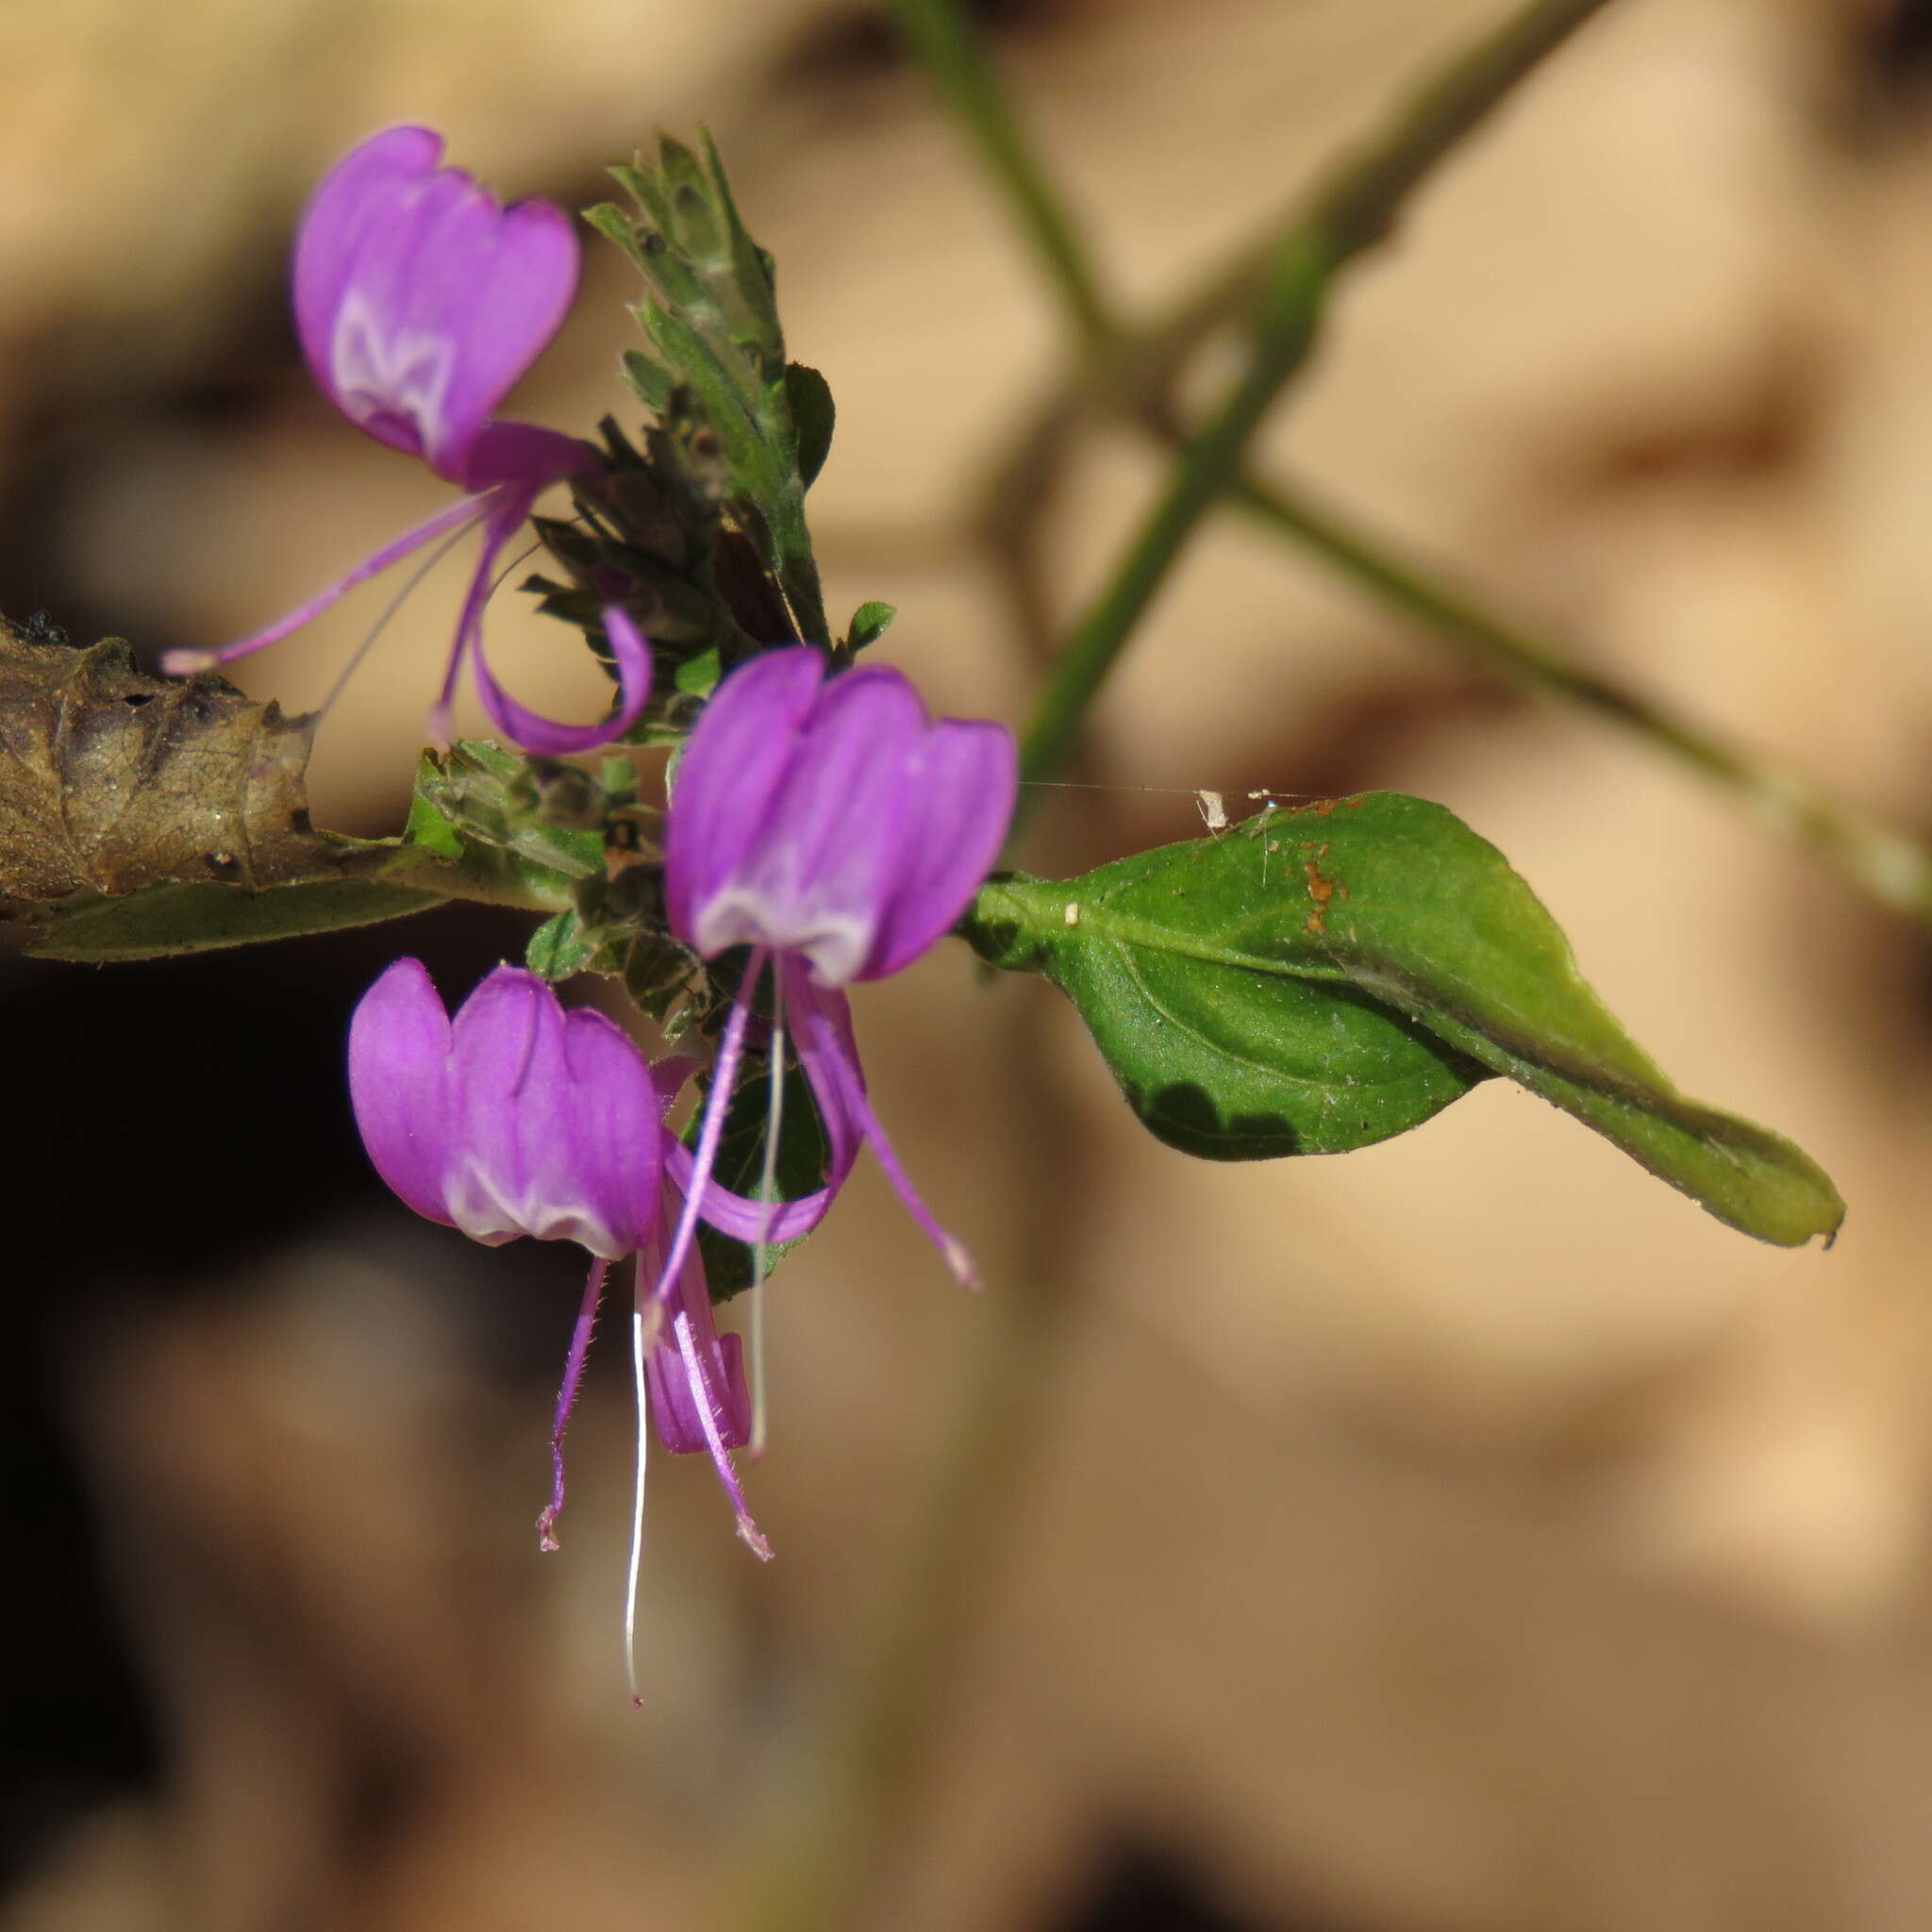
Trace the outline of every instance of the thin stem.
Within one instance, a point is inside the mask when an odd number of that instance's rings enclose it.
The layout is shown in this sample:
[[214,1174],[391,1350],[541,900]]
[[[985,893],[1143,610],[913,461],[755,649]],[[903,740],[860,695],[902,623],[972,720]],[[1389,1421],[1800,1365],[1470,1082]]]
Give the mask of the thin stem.
[[1257,522],[1313,551],[1385,604],[1416,618],[1484,668],[1603,716],[1737,794],[1760,820],[1845,874],[1880,903],[1932,924],[1932,849],[1828,793],[1811,780],[1673,713],[1656,702],[1573,661],[1559,646],[1487,609],[1474,597],[1402,558],[1296,488],[1250,481],[1236,499]]
[[[1311,293],[1318,308],[1333,275],[1390,235],[1413,192],[1513,88],[1608,0],[1533,0],[1406,95],[1380,130],[1329,170],[1263,233],[1147,327],[1128,332],[1104,317],[1104,331],[1086,336],[1091,353],[1041,400],[989,478],[975,524],[1005,570],[1023,640],[1037,652],[1044,627],[1038,551],[1045,504],[1063,475],[1068,440],[1083,419],[1100,413],[1133,413],[1168,396],[1185,360],[1211,332],[1255,302],[1285,248],[1302,244],[1327,257],[1327,266]],[[986,156],[997,178],[1006,178],[990,148]],[[1305,355],[1315,341],[1312,315]]]
[[1094,350],[1112,339],[1113,323],[1095,271],[1075,225],[1034,153],[1001,88],[981,39],[956,0],[893,0],[893,10],[901,31],[973,141],[1027,242],[1031,245],[1087,351]]
[[1399,109],[1377,137],[1324,177],[1301,211],[1264,251],[1253,281],[1257,305],[1248,366],[1222,405],[1185,443],[1169,479],[1112,578],[1072,631],[1022,747],[1022,776],[1036,780],[1057,772],[1074,747],[1086,711],[1189,539],[1209,508],[1236,481],[1249,442],[1280,392],[1304,366],[1316,342],[1330,287],[1338,271],[1388,235],[1412,191],[1538,64],[1604,6],[1607,0],[1534,0],[1426,81]]

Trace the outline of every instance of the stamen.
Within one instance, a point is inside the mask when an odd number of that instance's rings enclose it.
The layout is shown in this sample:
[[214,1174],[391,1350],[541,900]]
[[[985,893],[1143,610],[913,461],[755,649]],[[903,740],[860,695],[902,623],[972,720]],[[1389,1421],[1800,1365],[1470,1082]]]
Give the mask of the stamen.
[[636,1624],[642,1552],[648,1441],[648,1405],[645,1375],[646,1344],[643,1262],[640,1255],[636,1280],[632,1324],[632,1350],[637,1424],[633,1515],[629,1557],[625,1625],[625,1649],[626,1679],[633,1707],[642,1708],[636,1662]]
[[321,717],[328,714],[388,625],[391,622],[407,600],[467,533],[469,525],[465,525],[451,533],[434,552],[412,571],[401,589],[391,600],[343,667],[319,708]]
[[[767,1437],[765,1342],[765,1283],[768,1271],[772,1212],[768,1205],[754,1248],[750,1315],[750,1378],[753,1410],[748,1453],[756,1459],[763,1455]],[[774,975],[774,995],[770,1044],[769,1101],[759,1192],[760,1202],[768,1204],[777,1199],[776,1172],[783,1113],[785,1037],[782,990]]]
[[[720,1400],[711,1384],[710,1368],[698,1349],[691,1317],[680,1311],[674,1319],[674,1330],[697,1414],[712,1461],[736,1514],[738,1534],[761,1560],[770,1560],[774,1552],[751,1516],[719,1425]],[[697,1291],[705,1291],[700,1281]]]
[[756,987],[768,957],[766,948],[753,949],[719,1044],[689,1178],[677,1176],[685,1194],[682,1212],[655,1292],[658,1300],[667,1297],[693,1241],[701,1203],[710,1183],[725,1117],[741,1060]]
[[843,1002],[841,994],[822,992],[805,964],[787,959],[778,968],[786,996],[804,1022],[798,1026],[798,1052],[816,1086],[822,1078],[834,1085],[834,1099],[858,1121],[876,1159],[911,1216],[940,1252],[952,1274],[966,1288],[977,1290],[982,1284],[965,1246],[941,1226],[927,1208],[903,1168],[869,1102],[856,1056],[841,1031],[832,1001]]
[[485,511],[487,497],[470,496],[460,499],[360,563],[348,574],[268,627],[218,650],[178,649],[162,654],[161,669],[170,675],[189,675],[240,659],[288,636],[337,603],[349,591],[449,531],[469,526]]
[[541,1550],[553,1553],[560,1547],[554,1529],[565,1501],[564,1437],[582,1379],[608,1264],[603,1257],[593,1257],[571,1344],[556,1411],[552,1435],[553,1488],[552,1499],[537,1519]]

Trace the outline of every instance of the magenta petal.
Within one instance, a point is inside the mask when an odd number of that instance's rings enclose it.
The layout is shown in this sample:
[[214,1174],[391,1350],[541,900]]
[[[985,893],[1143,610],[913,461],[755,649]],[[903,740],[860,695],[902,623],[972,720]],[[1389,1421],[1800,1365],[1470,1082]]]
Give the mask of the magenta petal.
[[946,719],[929,728],[908,762],[898,802],[898,838],[891,874],[894,887],[881,912],[871,952],[857,977],[870,979],[892,974],[924,953],[957,924],[995,862],[1010,824],[1017,790],[1017,753],[1010,732],[990,722]]
[[905,767],[925,730],[925,711],[908,682],[893,671],[852,672],[828,683],[820,695],[779,804],[782,819],[696,908],[692,937],[699,952],[708,956],[737,941],[769,944],[809,958],[826,983],[842,984],[856,974],[872,950],[874,921],[891,890],[905,803]]
[[[776,1245],[801,1239],[816,1227],[829,1208],[852,1164],[849,1160],[824,1187],[808,1195],[775,1204],[761,1203],[734,1192],[714,1180],[707,1182],[700,1204],[700,1217],[710,1225],[739,1241]],[[674,1140],[665,1149],[665,1171],[680,1192],[689,1192],[695,1163],[691,1150]]]
[[550,988],[533,974],[505,966],[491,974],[465,1004],[453,1027],[452,1087],[463,1140],[446,1187],[451,1217],[472,1238],[492,1242],[526,1233],[539,1239],[570,1239],[610,1260],[641,1248],[655,1225],[661,1149],[655,1096],[641,1057],[625,1035],[603,1015],[584,1009],[565,1016]]
[[[331,381],[334,339],[358,258],[373,233],[392,221],[434,171],[444,148],[441,136],[425,127],[403,125],[375,134],[344,156],[314,190],[299,225],[291,288],[295,321],[307,361],[319,385],[341,406]],[[421,445],[400,441],[396,430],[382,438],[419,454]]]
[[420,960],[405,957],[387,969],[358,1004],[350,1030],[349,1073],[352,1106],[367,1152],[385,1182],[416,1212],[444,1224],[455,1224],[445,1199],[444,1179],[454,1153],[448,1072],[452,1030],[441,1000]]
[[441,141],[426,129],[399,127],[374,137],[339,164],[311,198],[297,242],[294,290],[298,329],[315,378],[348,418],[383,441],[424,457],[441,475],[462,482],[471,446],[503,397],[550,340],[575,294],[578,265],[576,236],[561,209],[533,201],[504,209],[465,173],[434,169]]
[[659,1108],[660,1120],[669,1114],[688,1082],[702,1070],[703,1062],[693,1056],[673,1055],[651,1063],[649,1072]]
[[703,712],[677,773],[666,841],[666,903],[674,931],[706,958],[741,943],[808,960],[824,987],[895,972],[924,952],[955,924],[997,855],[1015,801],[1016,758],[1010,735],[995,724],[953,720],[931,723],[910,683],[893,670],[869,668],[818,682],[818,661],[806,652],[780,651],[748,664],[723,682]]
[[512,420],[487,424],[470,446],[460,484],[470,491],[481,491],[512,482],[535,494],[558,482],[594,475],[599,466],[595,452],[583,442],[561,432]]
[[767,652],[730,673],[707,703],[675,769],[672,806],[665,835],[665,895],[674,930],[691,942],[698,914],[756,845],[769,839],[765,822],[793,766],[801,725],[813,708],[826,666],[823,655],[808,646]]

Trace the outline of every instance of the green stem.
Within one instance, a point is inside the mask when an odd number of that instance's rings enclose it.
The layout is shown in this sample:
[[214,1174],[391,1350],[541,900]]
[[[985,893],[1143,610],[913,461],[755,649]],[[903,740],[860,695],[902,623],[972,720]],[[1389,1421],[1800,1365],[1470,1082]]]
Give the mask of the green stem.
[[1113,578],[1071,632],[1022,747],[1022,775],[1035,781],[1058,770],[1075,742],[1086,711],[1202,517],[1237,478],[1248,444],[1276,398],[1306,363],[1317,341],[1328,294],[1337,273],[1389,234],[1416,186],[1546,57],[1607,4],[1608,0],[1533,0],[1422,84],[1374,139],[1325,175],[1301,210],[1257,257],[1251,275],[1240,278],[1257,302],[1249,365],[1221,407],[1190,440]]
[[1005,96],[980,38],[956,0],[891,0],[900,29],[975,144],[1022,232],[1052,282],[1086,352],[1095,351],[1111,340],[1114,331],[1108,307],[1077,228],[1035,155]]
[[1390,551],[1298,489],[1250,481],[1242,486],[1236,500],[1268,528],[1310,549],[1384,603],[1419,620],[1485,668],[1603,716],[1709,777],[1742,799],[1762,821],[1847,875],[1878,902],[1932,924],[1932,850],[1833,796],[1808,779],[1679,717],[1650,699],[1572,661],[1560,648],[1483,608],[1475,599]]
[[[1049,778],[1068,758],[1091,703],[1202,517],[1240,474],[1249,441],[1307,353],[1325,268],[1298,234],[1283,251],[1257,334],[1251,361],[1219,409],[1187,443],[1158,499],[1109,582],[1068,637],[1021,745],[1022,782]],[[1023,803],[1040,794],[1023,792]]]

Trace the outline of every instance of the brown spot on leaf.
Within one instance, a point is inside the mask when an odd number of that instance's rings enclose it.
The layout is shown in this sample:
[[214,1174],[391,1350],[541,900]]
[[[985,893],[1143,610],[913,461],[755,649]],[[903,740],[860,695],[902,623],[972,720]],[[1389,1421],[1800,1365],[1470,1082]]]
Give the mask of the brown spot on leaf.
[[[1314,905],[1305,923],[1304,930],[1316,934],[1325,933],[1325,914],[1330,901],[1336,893],[1337,884],[1321,873],[1317,859],[1311,858],[1303,864],[1308,886],[1308,894]],[[1327,849],[1325,844],[1321,847],[1321,855],[1325,856]]]

